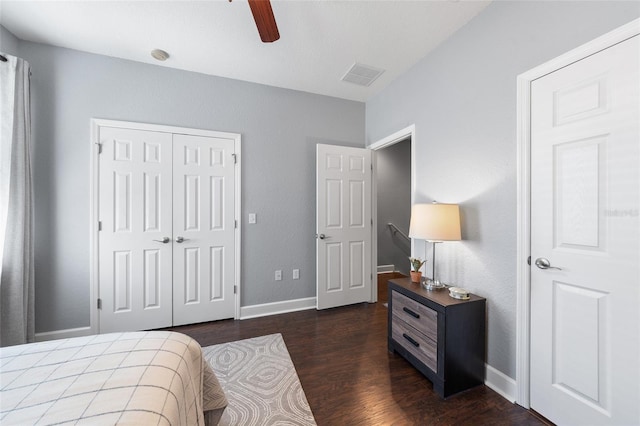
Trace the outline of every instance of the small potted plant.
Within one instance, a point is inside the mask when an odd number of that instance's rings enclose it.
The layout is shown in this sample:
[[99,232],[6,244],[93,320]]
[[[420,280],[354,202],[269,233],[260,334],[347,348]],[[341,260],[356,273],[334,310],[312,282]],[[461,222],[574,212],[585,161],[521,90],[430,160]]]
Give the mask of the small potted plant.
[[410,273],[412,282],[420,283],[421,282],[422,272],[419,270],[426,261],[424,261],[419,258],[411,258],[410,256],[411,269],[412,269]]

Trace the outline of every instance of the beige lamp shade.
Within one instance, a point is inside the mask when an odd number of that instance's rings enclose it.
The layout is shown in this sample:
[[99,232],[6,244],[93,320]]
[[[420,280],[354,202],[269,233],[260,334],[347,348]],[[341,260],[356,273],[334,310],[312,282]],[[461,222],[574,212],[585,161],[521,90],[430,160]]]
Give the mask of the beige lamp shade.
[[461,240],[459,206],[455,204],[435,204],[417,204],[413,205],[411,213],[409,233],[409,237],[414,238],[432,241],[457,241]]

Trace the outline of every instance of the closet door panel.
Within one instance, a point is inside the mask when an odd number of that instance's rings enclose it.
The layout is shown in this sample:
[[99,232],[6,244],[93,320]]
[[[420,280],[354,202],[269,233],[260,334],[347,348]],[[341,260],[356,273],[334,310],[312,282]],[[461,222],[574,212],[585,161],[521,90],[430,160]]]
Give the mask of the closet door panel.
[[98,163],[99,185],[98,216],[103,228],[98,234],[99,277],[98,296],[102,302],[102,307],[99,311],[99,329],[101,333],[150,329],[172,326],[172,255],[171,244],[162,242],[164,237],[172,237],[172,139],[170,134],[112,127],[99,127],[99,139],[102,147]]
[[234,254],[235,249],[234,178],[234,141],[229,139],[175,134],[173,138],[173,171],[174,191],[173,195],[174,259],[173,301],[174,325],[194,323],[234,317],[234,285],[235,281]]

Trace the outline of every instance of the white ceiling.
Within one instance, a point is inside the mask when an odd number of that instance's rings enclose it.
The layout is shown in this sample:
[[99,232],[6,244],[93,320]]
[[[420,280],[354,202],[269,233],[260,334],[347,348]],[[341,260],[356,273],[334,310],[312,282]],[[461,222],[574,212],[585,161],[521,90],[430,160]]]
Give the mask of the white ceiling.
[[[420,1],[348,0],[333,1],[305,0],[290,1],[271,0],[281,37],[276,43],[266,44],[261,42],[246,0],[170,1],[62,1],[0,0],[0,23],[20,39],[104,55],[208,74],[359,101],[365,101],[382,89],[484,9],[491,1],[424,0]],[[369,87],[362,87],[341,81],[342,77],[355,62],[387,70]],[[149,55],[153,48],[163,49],[171,55],[166,62],[158,62]]]

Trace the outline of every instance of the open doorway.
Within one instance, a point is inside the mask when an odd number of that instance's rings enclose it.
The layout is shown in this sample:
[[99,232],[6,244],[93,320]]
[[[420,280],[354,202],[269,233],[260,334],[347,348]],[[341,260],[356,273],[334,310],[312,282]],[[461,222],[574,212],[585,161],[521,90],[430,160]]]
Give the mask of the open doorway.
[[386,303],[388,298],[387,281],[393,278],[408,276],[409,268],[409,257],[413,255],[415,249],[414,243],[408,236],[410,213],[414,199],[415,179],[415,127],[412,125],[374,143],[368,147],[375,151],[374,196],[374,259],[377,275],[375,296],[378,303]]
[[382,303],[387,302],[387,283],[389,279],[409,276],[409,258],[411,254],[411,240],[408,235],[411,206],[411,136],[396,143],[377,150],[376,155],[377,167],[376,171],[377,203],[377,260],[378,302]]

